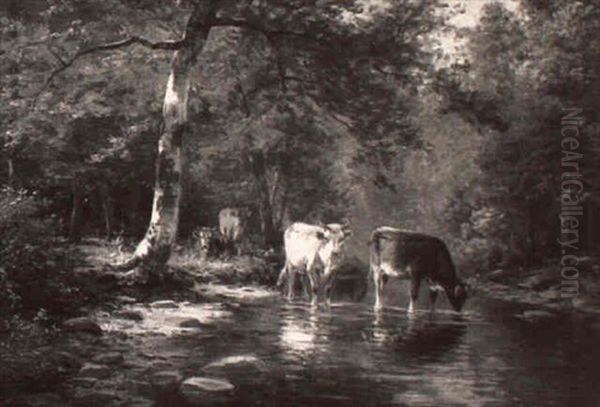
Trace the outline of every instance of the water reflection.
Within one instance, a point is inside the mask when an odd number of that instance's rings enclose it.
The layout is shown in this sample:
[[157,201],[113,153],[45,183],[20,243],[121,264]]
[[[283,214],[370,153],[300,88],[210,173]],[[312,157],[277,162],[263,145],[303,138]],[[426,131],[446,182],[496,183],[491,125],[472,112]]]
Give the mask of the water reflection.
[[[127,328],[133,348],[142,350],[145,357],[152,357],[152,368],[158,369],[157,360],[186,375],[196,375],[206,364],[220,359],[231,361],[231,356],[252,355],[258,362],[240,364],[251,368],[230,369],[226,378],[236,384],[234,405],[248,404],[253,405],[467,405],[471,406],[506,405],[600,405],[600,396],[593,392],[599,372],[600,349],[593,347],[597,340],[583,324],[575,320],[561,329],[555,326],[544,329],[525,326],[514,318],[515,310],[505,305],[471,302],[470,312],[458,314],[440,309],[434,315],[423,309],[408,317],[405,308],[387,307],[381,312],[374,313],[366,303],[334,303],[330,309],[313,309],[305,300],[290,304],[276,297],[253,295],[251,299],[235,295],[238,307],[226,306],[220,303],[180,304],[177,309],[158,310],[139,306],[145,321],[129,322],[134,328]],[[136,336],[138,332],[151,332],[178,329],[182,317],[196,319],[202,323],[189,334]],[[146,369],[131,369],[132,380],[146,380]],[[268,366],[269,374],[257,375],[256,365]],[[265,404],[265,388],[273,390]],[[248,290],[237,290],[244,295]]]
[[467,330],[467,323],[462,315],[439,315],[430,313],[414,314],[403,317],[396,314],[390,314],[380,311],[374,313],[370,340],[375,344],[387,346],[398,352],[406,353],[407,357],[432,361],[455,349],[460,343]]
[[282,315],[282,324],[280,334],[280,340],[282,351],[296,358],[307,359],[313,356],[316,351],[325,351],[327,346],[328,338],[326,332],[319,332],[319,323],[320,311],[312,307],[291,307]]

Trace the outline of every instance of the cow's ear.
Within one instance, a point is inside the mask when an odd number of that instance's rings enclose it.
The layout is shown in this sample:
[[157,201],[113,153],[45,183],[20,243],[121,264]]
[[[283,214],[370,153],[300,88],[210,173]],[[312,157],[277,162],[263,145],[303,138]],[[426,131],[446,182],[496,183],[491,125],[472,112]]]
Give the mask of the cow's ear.
[[317,238],[320,240],[326,240],[325,234],[322,232],[318,231],[316,234]]

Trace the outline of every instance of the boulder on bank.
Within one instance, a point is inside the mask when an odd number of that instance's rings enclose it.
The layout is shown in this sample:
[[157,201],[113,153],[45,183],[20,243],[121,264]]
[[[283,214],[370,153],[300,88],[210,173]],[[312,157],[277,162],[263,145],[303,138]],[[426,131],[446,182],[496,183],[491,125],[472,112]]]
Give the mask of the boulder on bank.
[[123,319],[140,322],[138,321],[143,321],[144,317],[142,312],[141,311],[133,310],[122,310],[114,313],[114,316],[118,318]]
[[579,311],[589,313],[596,314],[600,314],[600,298],[596,298],[589,296],[584,295],[580,295],[572,300],[573,308]]
[[551,267],[539,271],[534,275],[529,277],[517,285],[523,288],[539,291],[547,289],[556,284],[560,283],[560,272],[556,267]]
[[514,269],[498,269],[493,271],[487,275],[487,279],[493,282],[499,283],[504,281],[519,274],[520,270],[516,268],[512,268]]
[[96,335],[101,335],[102,331],[101,327],[94,321],[89,318],[85,317],[78,318],[69,319],[63,322],[63,328],[68,331],[75,332],[82,332],[91,334]]

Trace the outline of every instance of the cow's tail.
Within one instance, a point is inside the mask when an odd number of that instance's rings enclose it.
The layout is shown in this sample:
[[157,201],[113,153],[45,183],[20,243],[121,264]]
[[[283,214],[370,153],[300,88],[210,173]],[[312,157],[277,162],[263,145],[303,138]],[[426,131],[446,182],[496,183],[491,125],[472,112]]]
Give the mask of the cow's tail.
[[369,268],[368,277],[369,281],[373,281],[374,267],[379,266],[380,262],[380,243],[381,235],[378,230],[372,232],[368,241],[369,253]]

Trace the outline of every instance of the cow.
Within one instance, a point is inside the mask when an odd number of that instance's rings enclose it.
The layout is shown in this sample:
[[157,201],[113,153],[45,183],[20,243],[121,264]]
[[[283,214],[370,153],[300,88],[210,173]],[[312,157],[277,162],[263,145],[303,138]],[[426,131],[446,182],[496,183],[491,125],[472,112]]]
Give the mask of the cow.
[[222,240],[218,230],[213,227],[202,227],[193,231],[193,236],[197,245],[201,255],[203,258],[216,257],[221,253],[222,249]]
[[[331,287],[336,271],[342,260],[342,249],[345,239],[353,234],[347,223],[341,224],[333,223],[322,226],[312,225],[298,222],[289,226],[284,233],[284,244],[286,260],[277,282],[278,287],[282,286],[286,276],[288,277],[288,299],[292,301],[293,291],[296,274],[307,275],[309,280],[311,299],[311,305],[316,306],[324,293],[327,304],[330,304]],[[317,272],[317,267],[322,267],[322,275]]]
[[375,290],[375,309],[379,311],[382,307],[382,292],[388,277],[392,277],[410,279],[410,301],[408,309],[409,314],[413,312],[422,280],[425,279],[429,286],[431,308],[433,312],[439,290],[444,290],[451,305],[456,312],[461,310],[467,298],[466,287],[457,276],[454,265],[446,245],[441,239],[429,235],[411,232],[389,227],[379,227],[372,232],[369,242],[370,250],[370,271],[373,277]]
[[246,217],[246,212],[244,209],[236,208],[224,208],[219,213],[219,230],[222,237],[224,247],[231,255],[234,251],[238,256],[241,252],[239,245],[243,236]]

